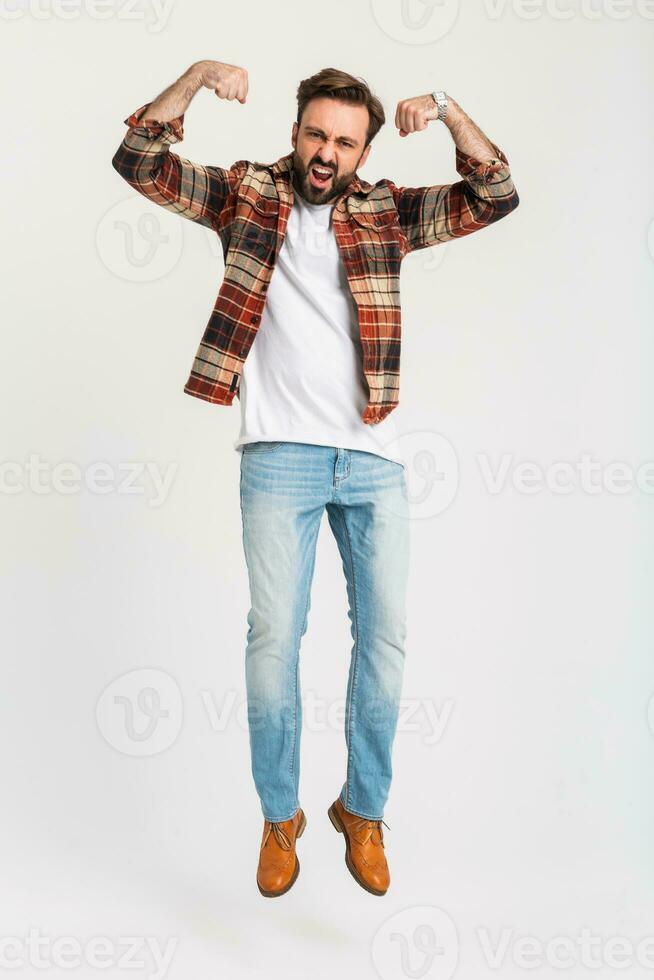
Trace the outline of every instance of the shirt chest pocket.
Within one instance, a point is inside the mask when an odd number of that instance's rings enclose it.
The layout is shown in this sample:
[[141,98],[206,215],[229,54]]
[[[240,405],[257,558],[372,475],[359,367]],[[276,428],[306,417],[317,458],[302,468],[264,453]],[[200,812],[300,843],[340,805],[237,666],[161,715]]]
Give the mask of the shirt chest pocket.
[[272,257],[276,243],[279,214],[279,200],[265,197],[249,188],[240,189],[237,196],[231,235],[231,245],[240,251],[262,260]]
[[357,211],[351,214],[352,219],[351,226],[354,239],[368,261],[378,269],[386,263],[392,265],[400,261],[406,250],[406,240],[400,225],[397,212],[392,209],[382,212]]

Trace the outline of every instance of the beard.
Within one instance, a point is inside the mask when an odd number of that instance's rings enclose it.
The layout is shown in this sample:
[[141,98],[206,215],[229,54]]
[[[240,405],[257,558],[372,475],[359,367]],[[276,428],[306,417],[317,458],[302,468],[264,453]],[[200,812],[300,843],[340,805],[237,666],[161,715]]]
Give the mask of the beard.
[[[325,165],[320,162],[319,158],[313,158],[310,162],[309,167],[305,167],[297,152],[294,149],[292,159],[293,165],[292,178],[294,187],[309,203],[318,204],[324,204],[337,197],[345,190],[355,175],[356,170],[338,175],[334,164]],[[332,171],[333,176],[325,188],[319,188],[312,185],[309,174],[309,169],[315,165],[323,166]]]

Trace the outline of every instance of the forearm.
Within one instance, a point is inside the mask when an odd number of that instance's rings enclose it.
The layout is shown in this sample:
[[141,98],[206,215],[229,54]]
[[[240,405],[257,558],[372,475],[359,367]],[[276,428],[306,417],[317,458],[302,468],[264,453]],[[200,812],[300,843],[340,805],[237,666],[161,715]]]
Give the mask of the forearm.
[[[491,142],[454,100],[448,95],[448,105],[444,121],[451,133],[456,147],[456,168],[462,179],[454,183],[415,187],[399,187],[391,182],[399,219],[411,251],[440,243],[469,234],[498,220],[518,206],[519,198],[512,180],[507,158],[499,146]],[[425,130],[430,122],[438,118],[438,107],[431,93],[398,102],[395,121],[401,136]]]
[[495,150],[489,139],[485,135],[454,99],[448,94],[448,105],[444,123],[449,129],[456,145],[463,153],[480,161],[486,161],[496,157]]
[[162,123],[168,122],[179,117],[186,112],[191,101],[197,92],[203,87],[201,62],[193,65],[171,85],[166,89],[150,103],[145,114],[147,120],[155,120]]

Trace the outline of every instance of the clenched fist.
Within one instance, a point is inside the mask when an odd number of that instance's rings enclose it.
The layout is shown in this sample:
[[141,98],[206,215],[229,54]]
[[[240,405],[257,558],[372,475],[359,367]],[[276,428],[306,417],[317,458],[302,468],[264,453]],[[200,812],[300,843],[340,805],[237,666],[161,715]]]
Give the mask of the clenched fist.
[[406,136],[412,132],[421,131],[427,128],[428,122],[438,118],[438,107],[431,94],[427,94],[400,101],[397,106],[395,117],[395,124],[399,131],[399,136]]
[[198,70],[200,80],[203,86],[214,91],[218,98],[230,100],[236,99],[244,105],[249,90],[247,70],[231,64],[214,61],[201,61],[194,67]]

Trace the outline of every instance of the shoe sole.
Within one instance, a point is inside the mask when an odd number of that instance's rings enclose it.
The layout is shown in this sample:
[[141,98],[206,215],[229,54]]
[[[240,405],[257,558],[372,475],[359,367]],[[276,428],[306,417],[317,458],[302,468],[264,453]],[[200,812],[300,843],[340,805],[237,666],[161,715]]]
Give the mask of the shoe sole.
[[[282,890],[272,891],[264,890],[257,881],[257,886],[261,894],[265,897],[278,897],[287,893],[294,884],[299,874],[300,868],[300,863],[296,853],[296,865],[292,877]],[[303,812],[296,836],[296,840],[301,837],[307,823],[306,816]]]
[[385,895],[388,889],[382,890],[376,889],[371,886],[361,877],[353,863],[350,856],[350,845],[348,835],[335,809],[335,804],[332,804],[328,810],[328,814],[331,821],[337,832],[342,833],[345,839],[346,846],[345,853],[345,862],[348,869],[355,880],[360,886],[370,893],[377,896],[381,896]]

